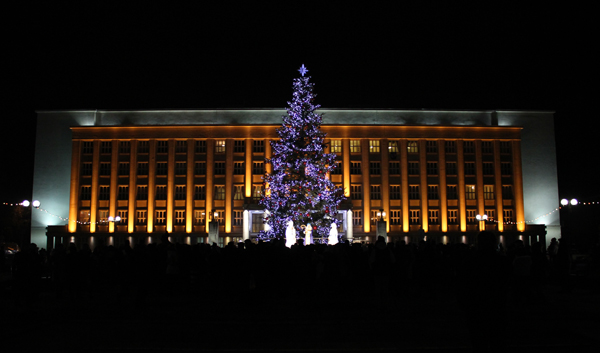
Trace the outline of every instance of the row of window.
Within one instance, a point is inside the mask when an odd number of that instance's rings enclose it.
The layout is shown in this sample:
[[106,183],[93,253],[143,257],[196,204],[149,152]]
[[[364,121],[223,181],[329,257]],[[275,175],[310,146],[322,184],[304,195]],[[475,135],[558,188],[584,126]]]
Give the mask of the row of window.
[[[410,175],[420,175],[420,163],[417,161],[411,161],[407,163],[407,173]],[[428,161],[426,165],[426,171],[427,175],[439,175],[438,162],[434,161]],[[372,160],[369,164],[369,171],[370,175],[381,175],[381,162]],[[390,161],[388,171],[389,175],[401,175],[400,162]],[[352,161],[350,164],[350,174],[355,175],[362,175],[361,161]],[[483,162],[482,169],[483,175],[494,176],[494,162]],[[464,171],[465,175],[476,175],[476,167],[475,162],[464,162]],[[446,163],[446,175],[458,175],[457,163],[450,161]],[[512,176],[512,164],[509,162],[501,162],[501,175]],[[336,167],[332,172],[333,175],[339,175],[343,174],[343,165],[341,161],[336,161]]]
[[[425,143],[426,153],[438,153],[439,145],[439,141],[435,140],[427,140]],[[494,141],[482,141],[481,146],[481,150],[483,154],[493,154],[494,148]],[[443,146],[445,153],[457,153],[457,146],[456,141],[443,141]],[[361,140],[349,140],[350,153],[362,153]],[[463,154],[474,154],[476,149],[474,141],[463,141]],[[510,154],[512,149],[511,141],[500,141],[500,154]],[[330,144],[332,153],[342,153],[342,140],[331,140]],[[381,148],[379,140],[369,140],[369,153],[379,153]],[[407,141],[407,149],[408,153],[419,153],[419,145],[417,141]],[[392,140],[388,142],[388,151],[391,153],[397,153],[399,150],[399,141]]]
[[[362,200],[363,196],[363,189],[362,184],[352,184],[350,191],[351,200]],[[401,200],[402,191],[400,185],[390,185],[389,190],[389,195],[391,200]],[[427,185],[427,199],[432,200],[439,200],[439,189],[438,185]],[[483,185],[483,195],[485,200],[495,200],[495,185]],[[465,185],[465,200],[476,200],[476,185]],[[370,185],[370,200],[381,200],[381,185]],[[420,185],[409,185],[409,189],[408,193],[409,199],[420,200]],[[457,185],[448,185],[446,194],[447,200],[454,200],[458,199]],[[506,200],[513,200],[513,194],[512,185],[502,185],[502,198]]]
[[[243,184],[235,184],[233,192],[233,200],[244,200],[245,188]],[[204,185],[195,185],[194,190],[194,200],[206,200],[206,189]],[[148,200],[148,185],[137,185],[136,200]],[[156,185],[155,200],[167,200],[167,185]],[[186,185],[175,185],[174,200],[186,200]],[[224,185],[215,185],[214,190],[214,200],[225,200],[226,194],[226,190]],[[110,200],[110,186],[102,184],[99,188],[98,200]],[[129,185],[119,185],[117,196],[118,200],[129,200]],[[91,186],[87,185],[81,185],[80,200],[91,200]],[[262,185],[256,184],[252,186],[252,199],[260,199],[262,195]]]
[[[142,154],[149,153],[149,140],[134,141],[137,145],[137,153]],[[175,140],[175,153],[187,153],[188,149],[187,140]],[[163,153],[168,153],[168,140],[156,140],[156,152],[160,154]],[[206,153],[207,147],[207,140],[196,140],[194,147],[195,153]],[[235,140],[233,148],[235,153],[246,153],[246,140]],[[131,141],[119,141],[118,146],[118,152],[124,154],[130,153],[131,149]],[[254,140],[252,148],[254,153],[264,153],[265,149],[265,140]],[[112,153],[112,141],[100,141],[100,154],[108,154]],[[93,154],[93,141],[82,141],[82,154]],[[226,149],[226,140],[215,140],[215,153],[225,153]]]
[[[402,211],[399,209],[391,209],[388,218],[390,225],[402,225]],[[409,209],[409,224],[418,225],[422,223],[421,218],[421,209]],[[433,225],[440,224],[439,209],[428,209],[428,224]],[[458,214],[458,209],[449,209],[447,212],[447,222],[451,225],[458,224],[459,219]],[[353,210],[353,226],[363,226],[362,210]],[[477,211],[473,209],[466,209],[466,221],[470,224],[474,224],[478,222],[476,217]],[[509,223],[514,222],[513,213],[513,209],[503,209],[503,222]],[[496,209],[486,209],[485,212],[489,219],[495,219]],[[374,225],[379,218],[378,211],[371,211],[371,224]]]
[[[425,143],[426,153],[438,153],[439,140],[427,140]],[[246,140],[234,140],[233,149],[234,153],[246,153]],[[481,152],[484,154],[493,154],[494,146],[494,141],[481,141]],[[443,141],[443,146],[445,153],[457,153],[457,148],[456,141]],[[156,153],[168,153],[168,140],[156,140]],[[187,140],[175,140],[175,153],[187,153]],[[330,141],[331,153],[342,153],[342,140],[335,139]],[[253,140],[252,150],[256,153],[264,153],[265,144],[265,140]],[[100,141],[100,153],[109,155],[112,151],[112,141]],[[476,149],[474,141],[463,141],[463,152],[466,154],[474,154]],[[350,140],[350,153],[362,153],[361,140]],[[138,153],[149,153],[149,141],[144,140],[142,141],[136,141]],[[380,140],[369,140],[369,153],[379,153],[381,149]],[[119,153],[130,153],[131,147],[131,141],[119,141],[118,145]],[[206,140],[196,140],[194,148],[195,153],[206,153]],[[512,145],[510,141],[500,141],[500,153],[505,154],[511,154]],[[215,140],[215,153],[226,153],[226,140]],[[417,141],[407,141],[407,153],[419,153],[419,145]],[[82,153],[87,154],[93,153],[93,141],[82,141]],[[399,149],[399,141],[392,140],[388,142],[388,149],[390,153],[397,153]]]
[[[183,161],[179,161],[175,163],[175,175],[185,176],[187,173],[187,162]],[[137,176],[147,176],[149,173],[149,166],[148,162],[137,162]],[[111,162],[101,162],[99,168],[99,176],[111,176]],[[168,172],[168,162],[156,162],[156,175],[161,176],[166,176]],[[261,175],[265,173],[264,162],[255,160],[252,164],[252,173]],[[202,161],[197,161],[194,166],[194,175],[206,175],[206,162]],[[130,162],[119,162],[118,173],[119,176],[128,176],[130,173]],[[226,162],[214,162],[214,175],[226,175]],[[233,174],[238,175],[245,175],[245,161],[234,162]],[[82,176],[92,176],[93,172],[92,162],[84,162],[81,166],[81,172]]]

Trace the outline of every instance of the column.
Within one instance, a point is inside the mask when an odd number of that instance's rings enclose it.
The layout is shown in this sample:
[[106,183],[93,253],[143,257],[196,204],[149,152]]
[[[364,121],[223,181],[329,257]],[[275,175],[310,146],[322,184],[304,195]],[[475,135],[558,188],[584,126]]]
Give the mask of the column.
[[100,146],[100,142],[97,140],[93,140],[93,152],[92,175],[91,195],[90,208],[90,233],[95,233],[97,224],[98,200],[99,176],[99,168]]
[[137,185],[137,140],[130,140],[130,160],[129,183],[128,212],[128,232],[132,234],[135,230],[136,218],[137,218],[136,211],[137,203],[136,199]]
[[194,213],[194,187],[195,147],[193,139],[187,139],[187,160],[186,183],[186,233],[192,233],[193,229]]
[[465,185],[464,162],[464,155],[463,140],[456,140],[457,154],[457,158],[458,180],[458,191],[459,206],[460,230],[462,232],[466,232],[466,213],[465,190]]
[[80,166],[81,156],[80,158],[81,146],[80,148],[81,142],[78,140],[72,140],[72,150],[71,173],[70,192],[69,213],[68,230],[71,234],[77,231],[77,226],[79,203],[79,194]]
[[175,177],[175,145],[176,143],[174,139],[168,139],[168,162],[167,189],[167,193],[166,226],[166,232],[171,233],[173,229],[174,207],[174,199]]
[[[118,140],[111,140],[111,161],[110,184],[110,190],[109,213],[109,217],[117,217],[117,206],[118,184],[118,162],[119,151]],[[115,222],[109,222],[109,233],[114,233],[115,227]]]
[[503,214],[503,203],[502,184],[501,169],[500,146],[500,141],[496,140],[494,143],[494,167],[495,189],[496,215],[497,229],[500,233],[504,231]]
[[520,140],[516,140],[512,142],[513,161],[512,159],[513,169],[514,196],[517,230],[521,232],[525,230],[524,203],[523,196],[523,183],[522,174]]
[[148,159],[149,169],[147,183],[148,187],[147,208],[147,229],[148,233],[152,233],[154,228],[153,228],[155,205],[155,184],[156,162],[156,140],[153,139],[149,141],[149,148]]
[[360,139],[361,149],[361,168],[363,191],[363,205],[364,219],[365,221],[363,227],[365,233],[369,233],[370,231],[371,212],[370,197],[370,179],[369,156],[369,148],[368,150],[369,143],[369,139]]
[[[390,213],[390,197],[389,192],[390,188],[389,177],[389,159],[388,140],[383,138],[380,142],[381,147],[381,175],[382,207],[384,211],[389,217]],[[390,222],[386,222],[386,232],[389,232]]]
[[421,200],[422,223],[422,228],[424,232],[428,232],[428,191],[427,168],[426,170],[427,163],[426,140],[420,139],[418,142],[419,150],[420,184],[421,194],[420,196]]
[[351,162],[350,153],[349,139],[342,139],[342,160],[343,176],[343,180],[344,196],[348,198],[350,197],[351,182],[350,167]]
[[225,179],[225,233],[231,233],[233,212],[233,161],[234,139],[226,139]]
[[[483,215],[485,211],[484,191],[483,189],[484,185],[483,180],[483,167],[481,145],[482,145],[481,140],[475,140],[475,155],[476,177],[476,187],[477,209],[477,214]],[[485,227],[480,227],[480,231],[485,230]]]
[[408,170],[408,163],[407,142],[406,138],[399,141],[400,155],[401,174],[402,204],[402,220],[403,232],[407,233],[410,231],[409,208],[410,201],[409,200]]
[[[245,184],[245,197],[252,197],[252,165],[253,147],[254,139],[246,139],[245,154],[245,178],[244,176]],[[270,172],[272,165],[269,163],[265,165],[265,171]]]
[[445,144],[445,140],[438,140],[438,159],[439,191],[440,203],[439,210],[440,208],[441,226],[441,232],[448,232],[447,203],[447,188],[446,173]]
[[211,218],[211,213],[214,213],[213,206],[214,180],[214,151],[215,139],[207,139],[206,144],[206,198],[205,205],[206,213],[205,211],[206,223],[206,232],[209,233],[209,222]]

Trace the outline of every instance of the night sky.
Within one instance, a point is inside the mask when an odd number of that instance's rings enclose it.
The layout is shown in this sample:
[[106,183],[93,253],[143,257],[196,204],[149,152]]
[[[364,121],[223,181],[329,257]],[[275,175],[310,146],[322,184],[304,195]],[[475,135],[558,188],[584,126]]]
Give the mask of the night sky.
[[311,2],[285,2],[220,2],[218,6],[171,2],[158,6],[153,2],[133,2],[91,5],[87,2],[65,5],[49,4],[21,5],[6,10],[3,21],[4,97],[2,146],[5,164],[1,171],[0,202],[17,202],[31,197],[35,136],[35,110],[58,109],[284,108],[292,93],[292,79],[298,76],[297,70],[303,62],[316,85],[317,101],[324,108],[467,109],[527,109],[556,111],[555,120],[560,197],[576,197],[582,201],[600,201],[597,113],[591,109],[598,92],[592,75],[598,71],[594,49],[599,44],[592,31],[591,9],[566,9],[562,7],[519,7],[515,4],[457,6],[451,2],[421,2],[413,6],[389,5],[385,2],[371,1],[357,7],[348,7],[348,2],[329,2],[325,5]]

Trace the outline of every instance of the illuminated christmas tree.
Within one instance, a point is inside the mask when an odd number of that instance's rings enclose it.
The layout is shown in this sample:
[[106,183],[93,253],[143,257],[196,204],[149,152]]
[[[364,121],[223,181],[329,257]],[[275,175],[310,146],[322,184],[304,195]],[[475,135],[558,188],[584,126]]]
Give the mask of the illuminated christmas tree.
[[287,115],[283,117],[283,125],[276,130],[280,139],[271,141],[272,157],[266,161],[272,165],[272,172],[265,175],[265,191],[260,202],[268,212],[266,219],[268,226],[266,231],[261,232],[261,238],[284,238],[288,222],[292,221],[298,235],[302,236],[306,227],[311,228],[313,237],[325,241],[329,235],[333,222],[337,227],[340,222],[336,217],[339,203],[344,199],[342,188],[336,187],[329,178],[329,174],[335,167],[335,154],[325,153],[325,133],[320,131],[322,117],[314,111],[321,106],[313,104],[315,96],[310,78],[304,76],[308,72],[303,64],[299,71],[302,76],[295,79],[293,85],[294,92],[292,101],[288,102]]

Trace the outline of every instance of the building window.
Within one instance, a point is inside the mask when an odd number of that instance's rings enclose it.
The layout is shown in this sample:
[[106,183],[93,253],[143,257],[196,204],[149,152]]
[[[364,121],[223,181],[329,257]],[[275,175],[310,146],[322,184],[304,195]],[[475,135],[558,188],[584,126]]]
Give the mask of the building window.
[[195,162],[195,169],[194,171],[195,175],[205,175],[206,173],[206,162]]
[[176,143],[176,148],[175,152],[178,153],[187,153],[187,141],[183,140],[177,140]]
[[446,171],[447,175],[457,175],[457,163],[455,162],[446,162]]
[[80,197],[81,200],[91,200],[91,186],[81,186]]
[[215,185],[214,199],[217,200],[225,200],[225,187],[222,185]]
[[354,200],[362,200],[362,185],[360,184],[352,184],[351,187],[351,199]]
[[184,225],[185,223],[185,210],[182,210],[179,209],[175,210],[175,224],[178,225]]
[[195,153],[206,153],[206,141],[204,140],[199,140],[195,141]]
[[392,175],[400,175],[401,171],[400,170],[400,163],[398,162],[390,162],[389,165],[389,174]]
[[416,209],[412,209],[409,211],[410,217],[410,224],[416,225],[420,224],[420,210]]
[[476,210],[470,209],[468,209],[466,210],[467,214],[467,223],[472,224],[476,222]]
[[450,154],[456,153],[456,145],[455,141],[445,141],[444,145],[445,149],[445,153]]
[[215,162],[215,166],[214,173],[216,175],[224,175],[225,173],[226,168],[225,167],[225,162]]
[[409,199],[412,200],[419,200],[420,198],[420,186],[418,185],[410,185],[409,188]]
[[485,154],[493,154],[493,142],[491,141],[482,141],[482,153]]
[[130,166],[129,162],[120,162],[119,164],[119,168],[118,172],[120,176],[128,176],[130,172]]
[[438,173],[438,163],[436,162],[427,162],[427,174],[430,175],[437,175]]
[[110,141],[102,141],[101,144],[101,153],[104,154],[110,154],[112,149],[112,142]]
[[253,174],[255,174],[259,175],[264,174],[264,162],[260,162],[254,161],[253,164]]
[[175,188],[175,200],[186,200],[186,185],[177,185]]
[[456,209],[449,209],[448,212],[448,223],[451,224],[457,224],[458,222],[458,210]]
[[166,222],[166,210],[156,210],[155,214],[156,216],[155,220],[157,225],[164,225]]
[[92,154],[93,152],[93,141],[83,141],[82,144],[82,154]]
[[138,166],[137,175],[140,176],[147,176],[148,174],[148,162],[138,162]]
[[503,222],[506,223],[514,223],[513,212],[513,210],[511,209],[504,209],[503,212]]
[[118,188],[118,200],[128,200],[129,198],[129,186],[125,185],[120,185]]
[[500,153],[503,154],[510,154],[512,150],[512,145],[510,141],[501,141],[500,144]]
[[258,200],[262,198],[262,186],[258,184],[256,184],[252,186],[252,196],[254,200]]
[[475,185],[466,185],[465,188],[465,196],[466,200],[475,200],[476,198],[476,192]]
[[485,213],[488,217],[489,220],[493,220],[496,219],[495,213],[495,209],[487,209],[486,208]]
[[168,141],[166,140],[159,140],[155,143],[157,143],[157,153],[161,154],[165,154],[168,153]]
[[369,143],[369,149],[370,153],[379,153],[380,151],[380,141],[378,140],[370,140]]
[[179,176],[185,176],[187,173],[187,169],[186,162],[176,162],[175,169],[175,174]]
[[350,174],[355,175],[360,175],[361,173],[361,162],[351,162],[350,169]]
[[407,148],[408,149],[408,153],[418,153],[418,143],[415,141],[408,141]]
[[493,162],[483,162],[483,174],[489,176],[495,175],[494,174]]
[[226,141],[224,140],[218,140],[216,141],[215,142],[215,153],[225,153],[226,151]]
[[390,210],[389,221],[390,219],[390,225],[401,225],[402,215],[402,214],[401,210]]
[[399,185],[390,185],[390,199],[393,200],[400,200],[402,192],[401,191],[401,186]]
[[166,185],[158,185],[156,186],[156,190],[155,199],[158,200],[166,200],[167,198],[167,190]]
[[465,162],[465,175],[475,175],[475,163],[473,162]]
[[148,192],[147,185],[138,185],[137,188],[137,195],[136,199],[139,200],[147,200],[148,198]]
[[234,143],[234,153],[245,153],[245,140],[235,140]]
[[91,162],[86,162],[82,164],[81,171],[82,176],[91,176],[92,174],[93,169],[92,164]]
[[139,225],[145,225],[147,221],[147,210],[137,210],[136,213],[136,223]]
[[473,141],[464,141],[463,150],[464,154],[474,154],[475,152],[475,145]]
[[436,153],[438,152],[438,148],[437,141],[426,141],[426,149],[427,153]]
[[264,153],[265,149],[265,141],[263,140],[254,140],[253,143],[253,152],[256,153]]
[[381,173],[380,162],[376,161],[378,162],[370,162],[370,174],[373,175],[380,175]]
[[194,224],[199,225],[204,225],[205,223],[205,214],[204,210],[195,210],[194,213]]
[[233,174],[236,175],[244,175],[245,173],[245,169],[244,162],[234,162],[234,167]]
[[381,189],[380,185],[371,185],[370,189],[370,196],[371,200],[381,200]]
[[[222,209],[220,210],[215,210],[213,220],[219,223],[220,226],[224,225],[225,215],[223,210]],[[224,244],[220,244],[221,247]]]
[[350,140],[350,152],[353,153],[360,153],[361,151],[361,147],[360,140]]
[[159,176],[166,176],[168,171],[168,167],[167,162],[157,162],[156,175]]
[[100,175],[103,176],[110,176],[111,174],[111,166],[110,162],[101,162],[100,165]]
[[438,185],[428,185],[428,199],[433,200],[438,200],[439,198]]
[[429,217],[428,218],[428,223],[434,225],[440,224],[439,223],[439,210],[435,209],[432,209],[428,210]]
[[138,154],[145,154],[149,153],[149,141],[138,141],[138,146],[137,150]]
[[124,224],[123,225],[127,224],[128,215],[128,211],[126,210],[118,210],[117,213],[120,218],[120,224]]
[[244,198],[244,185],[242,184],[237,184],[235,185],[234,186],[234,200],[243,200]]
[[130,153],[130,141],[120,141],[119,144],[119,153],[122,154],[126,154]]
[[354,211],[353,212],[353,226],[362,226],[362,210],[356,210]]
[[398,153],[399,149],[398,148],[398,141],[388,141],[388,149],[389,153]]
[[99,187],[99,200],[110,200],[110,186],[105,185]]
[[504,176],[508,176],[512,175],[512,166],[510,162],[502,162],[501,165],[501,174]]
[[242,226],[243,224],[243,211],[233,211],[233,226]]
[[512,185],[503,185],[502,188],[502,198],[506,200],[512,200],[513,198],[513,196]]
[[262,231],[265,228],[264,215],[263,213],[253,213],[252,216],[252,232],[255,233]]
[[331,153],[342,153],[342,141],[340,140],[331,140]]
[[484,199],[487,200],[494,200],[494,185],[484,185]]
[[458,198],[457,187],[456,185],[448,185],[447,188],[447,199],[450,200],[455,200]]
[[108,221],[109,214],[109,210],[105,209],[100,209],[98,212],[98,218],[100,223],[107,223]]
[[194,200],[204,200],[206,199],[205,186],[203,185],[195,185],[194,198]]
[[408,174],[411,175],[419,175],[419,162],[409,162],[408,165]]

